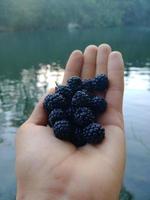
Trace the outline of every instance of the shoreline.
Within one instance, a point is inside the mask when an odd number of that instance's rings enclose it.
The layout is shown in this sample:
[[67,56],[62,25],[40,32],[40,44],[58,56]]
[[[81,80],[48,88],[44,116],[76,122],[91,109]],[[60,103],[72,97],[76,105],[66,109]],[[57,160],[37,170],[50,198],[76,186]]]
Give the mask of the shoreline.
[[16,29],[14,28],[0,27],[0,33],[12,33],[23,32],[23,31],[27,32],[42,31],[47,31],[66,30],[70,32],[81,30],[96,29],[104,28],[108,29],[115,28],[140,28],[149,29],[150,31],[150,27],[148,26],[142,26],[132,25],[134,26],[130,25],[126,26],[125,25],[112,27],[113,26],[103,26],[99,25],[101,26],[94,27],[96,26],[92,27],[93,26],[89,27],[90,26],[82,27],[84,26],[70,28],[68,27],[47,27],[39,28],[41,27],[37,28],[22,28]]

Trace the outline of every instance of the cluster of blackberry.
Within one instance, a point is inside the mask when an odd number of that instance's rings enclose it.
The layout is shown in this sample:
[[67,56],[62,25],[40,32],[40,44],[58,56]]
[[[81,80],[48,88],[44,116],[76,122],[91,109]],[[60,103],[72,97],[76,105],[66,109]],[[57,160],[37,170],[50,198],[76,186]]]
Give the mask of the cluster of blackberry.
[[57,86],[54,94],[50,94],[45,98],[44,103],[44,107],[48,114],[48,121],[49,125],[53,128],[55,136],[60,139],[72,142],[75,146],[79,147],[84,145],[88,143],[91,144],[96,144],[102,142],[105,136],[105,130],[97,121],[98,116],[106,110],[107,106],[105,99],[99,96],[95,96],[97,92],[103,92],[107,89],[109,84],[108,79],[106,75],[101,74],[93,79],[87,80],[82,80],[78,77],[71,77],[68,81],[66,86],[58,85]]

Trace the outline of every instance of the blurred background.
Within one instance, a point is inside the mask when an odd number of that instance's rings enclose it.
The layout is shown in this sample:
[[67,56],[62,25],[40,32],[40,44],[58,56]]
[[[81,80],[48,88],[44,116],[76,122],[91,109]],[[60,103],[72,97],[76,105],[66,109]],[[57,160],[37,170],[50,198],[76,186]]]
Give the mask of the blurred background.
[[124,1],[118,0],[28,0],[0,0],[0,200],[15,200],[16,187],[15,178],[15,150],[14,141],[16,130],[20,125],[27,118],[38,99],[44,94],[48,87],[53,87],[56,81],[61,82],[66,61],[72,50],[77,49],[83,50],[87,45],[92,44],[108,43],[112,46],[113,50],[118,50],[122,52],[125,60],[125,88],[124,109],[127,145],[127,163],[123,186],[120,196],[120,200],[150,200],[150,178],[149,174],[150,166],[150,133],[149,129],[150,109],[150,0],[128,0]]

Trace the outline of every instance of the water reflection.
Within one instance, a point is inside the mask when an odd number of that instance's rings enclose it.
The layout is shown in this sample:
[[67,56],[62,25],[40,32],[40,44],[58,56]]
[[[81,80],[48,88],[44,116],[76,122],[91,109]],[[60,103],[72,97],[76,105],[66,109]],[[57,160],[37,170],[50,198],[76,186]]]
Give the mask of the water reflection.
[[14,148],[15,150],[14,143],[16,130],[27,118],[30,114],[33,108],[40,97],[46,92],[49,87],[53,87],[55,85],[55,81],[60,82],[62,81],[63,74],[63,70],[61,70],[60,66],[55,63],[51,65],[44,65],[40,64],[37,71],[35,68],[28,69],[23,69],[18,80],[13,80],[5,78],[4,77],[0,79],[0,125],[1,123],[0,130],[0,180],[3,180],[4,184],[0,184],[0,200],[2,199],[7,200],[11,200],[15,199],[15,172],[14,165],[15,155]]
[[[38,69],[33,68],[29,69],[23,69],[20,76],[20,80],[12,80],[4,78],[1,78],[0,83],[0,124],[2,124],[1,129],[4,135],[6,131],[6,127],[12,127],[11,132],[14,132],[14,127],[18,127],[28,116],[31,112],[35,104],[38,100],[48,89],[48,88],[55,87],[56,82],[61,83],[64,71],[64,70],[59,67],[61,66],[54,63],[51,65],[44,65],[40,64]],[[126,90],[150,90],[150,68],[147,67],[150,63],[145,63],[146,67],[142,68],[138,68],[132,67],[132,63],[127,63],[127,69],[125,72],[125,80]]]
[[0,122],[3,126],[0,128],[7,127],[18,127],[28,116],[31,112],[35,104],[42,95],[46,92],[48,88],[53,87],[55,87],[55,82],[61,82],[62,80],[63,74],[63,70],[61,70],[60,66],[50,65],[40,65],[38,71],[33,68],[29,70],[25,69],[23,69],[21,73],[20,80],[17,80],[1,79],[0,84]]
[[[0,82],[0,125],[1,123],[0,132],[0,180],[4,180],[5,185],[0,184],[0,199],[12,200],[11,196],[15,196],[15,189],[14,185],[15,179],[14,166],[13,168],[15,154],[14,153],[14,138],[17,127],[25,121],[31,112],[35,104],[38,100],[48,89],[48,88],[55,87],[55,82],[61,83],[62,81],[64,71],[59,64],[53,63],[51,65],[47,64],[47,65],[40,64],[38,68],[22,69],[19,79],[12,80],[5,77],[1,77]],[[147,120],[150,114],[146,112],[149,108],[149,104],[148,100],[150,87],[150,62],[146,61],[147,62],[142,64],[143,68],[133,67],[137,64],[130,63],[126,63],[125,80],[126,89],[125,98],[126,99],[125,108],[126,125],[128,144],[128,161],[126,173],[125,184],[132,191],[136,192],[140,197],[143,195],[142,191],[138,191],[134,186],[140,183],[142,179],[145,184],[145,190],[149,196],[147,187],[150,183],[150,180],[147,180],[147,172],[150,166],[148,164],[150,160],[149,154],[145,154],[145,148],[150,153]],[[124,188],[120,197],[121,200],[132,200],[134,199],[133,195]],[[144,162],[140,164],[140,168],[136,167],[136,175],[133,171],[134,166],[139,164],[139,156]],[[144,117],[140,118],[139,113],[142,113],[142,109],[144,109]],[[141,109],[141,105],[146,107]],[[5,175],[9,173],[9,177]],[[136,195],[136,200],[139,198]],[[138,134],[142,132],[142,135]],[[6,193],[8,197],[6,197]]]
[[[90,44],[98,44],[106,42],[110,44],[113,50],[118,50],[122,52],[124,57],[127,62],[134,62],[134,67],[142,67],[141,61],[145,63],[149,62],[150,54],[150,38],[149,40],[150,33],[150,29],[146,28],[137,28],[135,27],[125,28],[106,28],[83,30],[79,30],[73,33],[71,33],[65,30],[57,31],[56,30],[50,31],[23,32],[11,33],[0,33],[0,73],[5,76],[7,73],[7,76],[18,79],[21,69],[25,67],[27,69],[34,65],[35,66],[40,63],[50,63],[54,61],[58,62],[59,60],[63,65],[68,57],[71,51],[75,49],[79,49],[84,50],[85,47]],[[9,47],[5,44],[9,44]]]
[[126,80],[125,78],[126,82],[125,81],[126,85],[126,89],[129,90],[150,90],[150,62],[146,62],[145,64],[141,63],[142,67],[143,65],[142,71],[141,68],[136,67],[132,66],[132,63],[127,63],[126,66],[127,67],[125,72]]

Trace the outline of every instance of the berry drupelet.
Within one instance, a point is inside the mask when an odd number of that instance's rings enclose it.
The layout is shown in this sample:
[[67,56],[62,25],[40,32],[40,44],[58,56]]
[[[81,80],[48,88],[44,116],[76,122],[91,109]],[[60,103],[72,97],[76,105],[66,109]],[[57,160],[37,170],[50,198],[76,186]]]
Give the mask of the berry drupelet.
[[77,107],[88,106],[90,103],[90,98],[88,94],[84,91],[77,91],[74,95],[72,99],[72,106]]
[[83,136],[83,130],[80,128],[76,128],[73,134],[72,135],[71,141],[76,147],[80,147],[85,145],[86,143],[86,141],[84,137]]
[[95,88],[95,81],[91,80],[93,79],[86,80],[86,79],[82,81],[82,85],[83,89],[87,90],[89,92],[93,92]]
[[85,107],[81,107],[75,110],[77,111],[74,113],[74,122],[77,126],[84,127],[91,123],[95,121],[95,117],[93,113],[89,108]]
[[103,141],[103,140],[105,136],[105,132],[104,128],[102,128],[100,124],[96,123],[92,123],[90,124],[85,128],[83,130],[83,135],[87,143],[92,144],[97,144]]
[[95,97],[91,98],[91,109],[98,114],[100,114],[104,112],[105,110],[106,112],[107,104],[107,103],[104,98],[103,98],[99,96],[93,96]]
[[67,87],[69,86],[65,86],[59,85],[61,86],[56,87],[56,93],[61,94],[64,98],[65,96],[65,100],[68,102],[66,103],[70,103],[71,99],[72,99],[73,93],[71,89],[72,88]]
[[72,127],[69,121],[65,120],[60,120],[62,121],[57,121],[54,125],[53,127],[55,136],[60,139],[65,140],[69,140],[71,139]]
[[48,115],[53,109],[58,108],[64,108],[66,107],[66,103],[65,99],[61,94],[55,93],[53,94],[51,94],[47,95],[47,96],[44,101],[44,106],[45,110],[48,112]]
[[65,110],[65,114],[67,119],[70,121],[72,121],[74,117],[74,114],[76,110],[76,108],[72,106],[71,106]]
[[52,110],[50,114],[49,113],[48,122],[51,127],[53,127],[56,121],[59,121],[65,119],[66,115],[65,117],[65,114],[63,110],[58,108],[59,109],[56,109]]
[[75,92],[81,89],[82,89],[82,81],[80,77],[74,76],[70,78],[67,82],[67,83],[69,87],[69,89],[70,87],[72,91]]
[[94,90],[95,89],[97,91],[101,92],[105,91],[108,87],[109,83],[107,76],[104,74],[100,74],[102,75],[99,75],[96,77],[95,78],[93,81],[96,83],[94,84],[95,86]]

